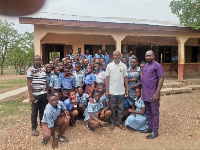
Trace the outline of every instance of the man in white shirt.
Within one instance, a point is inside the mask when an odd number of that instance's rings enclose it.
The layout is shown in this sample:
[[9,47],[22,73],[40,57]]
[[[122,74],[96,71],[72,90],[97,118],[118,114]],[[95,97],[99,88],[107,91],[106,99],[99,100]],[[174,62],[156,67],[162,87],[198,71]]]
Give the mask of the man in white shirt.
[[[125,93],[128,97],[128,85],[127,72],[127,68],[125,64],[124,64],[120,61],[121,55],[119,51],[114,51],[113,53],[113,57],[114,61],[109,64],[108,65],[106,69],[106,77],[105,81],[106,89],[106,95],[108,99],[109,97],[109,108],[112,112],[111,119],[110,117],[111,124],[109,128],[112,132],[114,129],[115,125],[119,127],[121,129],[125,130],[125,129],[124,125],[120,124],[122,123],[122,118],[124,110],[124,103]],[[126,91],[125,92],[125,87],[126,87]]]

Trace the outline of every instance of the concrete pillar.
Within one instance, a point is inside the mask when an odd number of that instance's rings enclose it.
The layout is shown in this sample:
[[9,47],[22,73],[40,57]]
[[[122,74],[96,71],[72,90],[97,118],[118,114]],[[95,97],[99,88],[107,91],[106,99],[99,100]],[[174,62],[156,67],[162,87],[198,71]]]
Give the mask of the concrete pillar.
[[121,43],[122,41],[125,37],[125,35],[112,35],[113,39],[115,40],[116,50],[122,52],[121,47]]
[[176,38],[176,39],[178,43],[178,79],[179,81],[183,81],[184,73],[185,56],[185,42],[190,38],[188,37],[183,36],[179,36],[177,37]]

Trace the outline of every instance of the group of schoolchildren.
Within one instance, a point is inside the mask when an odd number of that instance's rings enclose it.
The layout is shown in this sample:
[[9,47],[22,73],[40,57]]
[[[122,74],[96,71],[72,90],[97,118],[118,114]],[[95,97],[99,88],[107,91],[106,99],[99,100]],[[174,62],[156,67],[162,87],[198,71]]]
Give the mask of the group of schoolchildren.
[[[94,55],[94,59],[89,53],[89,50],[86,50],[86,54],[82,56],[79,52],[74,55],[70,50],[68,55],[59,62],[60,58],[56,58],[52,61],[45,65],[47,86],[49,95],[48,98],[48,103],[44,111],[42,122],[42,130],[43,134],[42,145],[46,145],[48,140],[53,136],[53,147],[56,147],[55,132],[54,127],[59,127],[58,141],[65,142],[69,142],[63,135],[66,129],[69,125],[74,126],[78,120],[82,119],[86,122],[88,129],[93,133],[97,127],[102,127],[106,126],[112,113],[109,109],[109,98],[106,97],[105,90],[105,74],[107,65],[110,61],[109,55],[105,53],[100,49],[97,54]],[[145,108],[144,103],[141,98],[141,90],[140,86],[134,88],[134,96],[129,96],[125,98],[124,105],[124,115],[123,119],[125,122],[125,126],[138,130],[145,130],[147,121],[146,122]],[[134,55],[128,56],[124,55],[121,61],[127,65],[127,68],[131,67],[130,62]],[[140,65],[141,72],[144,65],[144,61]]]

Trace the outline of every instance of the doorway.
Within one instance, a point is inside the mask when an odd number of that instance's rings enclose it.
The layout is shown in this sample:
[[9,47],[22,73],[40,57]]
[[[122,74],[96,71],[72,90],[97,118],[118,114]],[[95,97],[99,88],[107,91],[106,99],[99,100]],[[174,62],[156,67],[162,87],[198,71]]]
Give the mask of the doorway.
[[94,54],[96,54],[100,48],[101,49],[102,49],[102,45],[84,45],[84,52],[87,50],[89,50],[89,52],[94,58]]
[[136,56],[138,59],[138,63],[143,62],[141,61],[145,61],[145,57],[146,51],[147,51],[152,48],[149,46],[137,46],[136,51]]

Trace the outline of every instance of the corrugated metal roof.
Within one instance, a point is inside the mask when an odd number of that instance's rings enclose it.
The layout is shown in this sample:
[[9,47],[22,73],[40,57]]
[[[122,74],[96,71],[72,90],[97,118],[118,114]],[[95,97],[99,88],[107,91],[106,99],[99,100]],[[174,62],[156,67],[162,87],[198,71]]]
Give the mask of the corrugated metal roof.
[[150,25],[167,26],[173,26],[180,27],[182,26],[178,23],[176,22],[160,21],[154,20],[140,19],[132,18],[114,17],[101,17],[83,16],[72,15],[64,14],[53,13],[43,12],[39,12],[37,13],[32,15],[26,16],[23,17],[27,18],[31,18],[48,19],[58,20],[75,21],[93,22],[109,23],[113,23],[128,24],[137,24]]

